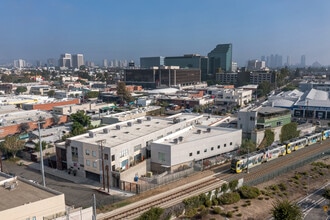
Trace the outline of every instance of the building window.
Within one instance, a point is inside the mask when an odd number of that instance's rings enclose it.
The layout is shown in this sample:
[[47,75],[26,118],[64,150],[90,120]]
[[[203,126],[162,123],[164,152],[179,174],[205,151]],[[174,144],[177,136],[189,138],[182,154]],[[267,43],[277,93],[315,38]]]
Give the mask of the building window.
[[32,220],[36,220],[36,216],[34,216],[33,215]]
[[90,155],[90,153],[89,149],[86,149],[85,152],[86,155]]
[[207,149],[204,149],[204,153],[208,152],[207,151]]
[[197,154],[200,154],[200,151],[197,151]]
[[193,154],[191,153],[189,153],[190,158]]
[[120,158],[124,157],[128,155],[128,149],[125,149],[121,151],[120,154]]
[[220,145],[218,145],[217,148],[220,149]]
[[97,166],[97,162],[95,160],[93,163],[93,167],[96,168]]
[[165,162],[165,153],[159,152],[158,153],[158,160],[161,162]]
[[104,160],[109,160],[109,155],[108,154],[104,154]]
[[226,144],[224,144],[224,147],[226,147]]
[[77,157],[78,155],[78,148],[76,147],[71,147],[72,155],[73,157]]
[[115,171],[115,165],[112,166],[112,171]]
[[95,157],[96,157],[96,151],[92,151],[92,156]]
[[115,155],[110,156],[113,158],[110,160],[115,161]]
[[134,152],[139,151],[141,148],[141,144],[134,146]]
[[90,160],[86,160],[86,166],[90,166]]
[[278,121],[280,122],[277,122],[277,126],[281,126],[282,125],[282,121]]
[[215,150],[214,149],[214,147],[211,147],[211,151]]
[[230,142],[230,147],[232,144],[232,142]]

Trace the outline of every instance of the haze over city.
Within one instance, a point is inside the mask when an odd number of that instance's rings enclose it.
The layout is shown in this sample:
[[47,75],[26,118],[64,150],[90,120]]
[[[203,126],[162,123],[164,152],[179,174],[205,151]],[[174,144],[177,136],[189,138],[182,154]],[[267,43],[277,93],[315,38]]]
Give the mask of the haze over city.
[[330,27],[328,23],[330,19],[329,8],[330,2],[326,0],[311,1],[301,0],[292,0],[264,1],[260,0],[242,1],[237,0],[231,1],[207,0],[209,1],[184,0],[154,1],[150,0],[138,1],[36,1],[32,0],[24,1],[13,1],[5,0],[0,3],[2,10],[0,17],[0,24],[2,28],[0,39],[0,63],[11,61],[15,59],[42,60],[49,58],[58,58],[61,53],[83,53],[87,60],[92,60],[99,64],[102,59],[123,59],[139,61],[139,57],[156,56],[180,56],[184,54],[198,53],[205,56],[218,44],[233,43],[233,61],[237,61],[240,66],[245,65],[248,59],[260,59],[262,55],[279,54],[283,56],[283,60],[290,55],[292,64],[299,63],[301,55],[306,55],[306,64],[310,65],[316,61],[323,65],[330,65]]

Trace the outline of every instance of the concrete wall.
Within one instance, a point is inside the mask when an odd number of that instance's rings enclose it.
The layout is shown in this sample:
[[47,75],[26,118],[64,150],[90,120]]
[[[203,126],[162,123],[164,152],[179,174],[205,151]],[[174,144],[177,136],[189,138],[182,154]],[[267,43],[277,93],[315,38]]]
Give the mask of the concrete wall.
[[131,169],[128,169],[120,173],[120,179],[123,181],[130,182],[134,182],[134,177],[137,175],[139,177],[142,175],[146,175],[147,171],[150,170],[150,160],[148,159],[149,160],[145,160],[132,167],[129,168]]

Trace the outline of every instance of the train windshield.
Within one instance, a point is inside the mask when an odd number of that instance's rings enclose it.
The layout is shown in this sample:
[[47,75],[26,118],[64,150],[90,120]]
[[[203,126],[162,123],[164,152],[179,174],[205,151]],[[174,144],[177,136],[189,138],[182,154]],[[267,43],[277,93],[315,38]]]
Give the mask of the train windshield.
[[232,159],[231,164],[231,169],[236,170],[236,165],[238,160],[236,159]]

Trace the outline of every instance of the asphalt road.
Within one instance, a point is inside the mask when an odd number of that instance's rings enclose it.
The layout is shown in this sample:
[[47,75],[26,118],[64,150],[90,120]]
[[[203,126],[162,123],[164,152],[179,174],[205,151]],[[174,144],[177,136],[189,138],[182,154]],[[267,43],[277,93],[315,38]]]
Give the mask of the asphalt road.
[[322,196],[325,187],[330,186],[330,182],[328,182],[328,183],[319,189],[316,190],[307,195],[307,196],[298,202],[298,204],[301,208],[303,212],[304,216],[304,220],[325,220],[330,219],[330,209],[326,212],[324,211],[323,206],[328,205],[329,205],[329,201]]
[[[96,190],[91,187],[85,185],[77,184],[61,178],[47,174],[45,174],[45,178],[46,186],[57,191],[61,192],[65,194],[65,199],[66,205],[73,206],[77,208],[81,207],[85,208],[93,205],[93,200],[92,195],[95,194],[96,198],[97,208],[100,208],[106,204],[110,204],[125,199],[126,197],[119,195],[111,195],[105,194]],[[29,180],[33,180],[42,185],[42,177],[40,172],[32,169],[25,166],[20,166],[13,162],[7,160],[3,162],[3,172],[7,173],[11,173]]]

